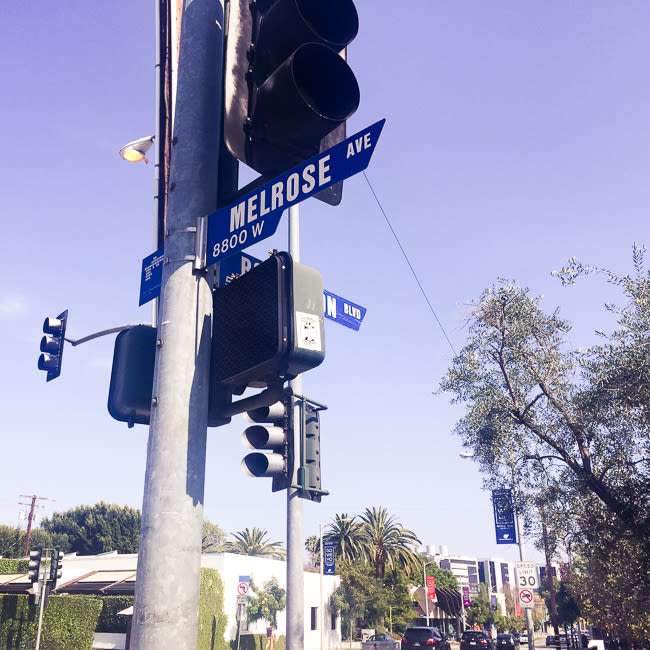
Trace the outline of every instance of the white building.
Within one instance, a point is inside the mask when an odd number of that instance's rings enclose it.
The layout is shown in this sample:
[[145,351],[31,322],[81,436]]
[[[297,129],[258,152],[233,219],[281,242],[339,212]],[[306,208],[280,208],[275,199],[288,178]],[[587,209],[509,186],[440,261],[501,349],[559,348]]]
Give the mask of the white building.
[[[57,591],[64,592],[70,590],[92,593],[93,585],[110,585],[102,588],[104,593],[133,593],[137,563],[137,554],[119,554],[115,552],[92,556],[65,555],[63,563],[63,576],[58,582]],[[202,555],[201,567],[217,569],[224,584],[224,613],[227,618],[225,635],[226,642],[237,637],[237,623],[236,618],[239,576],[249,576],[257,587],[261,587],[274,576],[282,587],[286,589],[286,565],[285,561],[228,553],[211,553]],[[306,650],[320,648],[321,627],[324,623],[325,639],[325,648],[338,648],[341,644],[340,618],[330,611],[328,604],[331,596],[340,583],[339,576],[323,576],[323,610],[320,603],[320,575],[316,572],[304,571],[304,595],[305,611],[304,646]],[[260,621],[250,624],[244,619],[241,630],[245,634],[265,634],[266,622]],[[285,611],[278,615],[277,635],[285,635]]]

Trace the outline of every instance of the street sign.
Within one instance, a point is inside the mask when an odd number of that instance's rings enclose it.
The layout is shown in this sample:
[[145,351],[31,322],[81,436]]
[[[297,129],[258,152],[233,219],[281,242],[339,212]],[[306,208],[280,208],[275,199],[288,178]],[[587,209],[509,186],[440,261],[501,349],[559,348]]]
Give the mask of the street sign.
[[335,575],[335,564],[336,542],[333,540],[324,539],[323,544],[323,556],[324,554],[323,571],[324,575]]
[[248,597],[244,595],[245,596],[238,596],[237,600],[237,604],[240,605],[246,605],[248,601]]
[[514,506],[510,489],[494,489],[492,493],[496,539],[496,544],[517,544],[517,539]]
[[436,599],[436,580],[435,576],[426,576],[426,594],[428,600],[432,601]]
[[140,288],[139,307],[151,300],[159,296],[162,282],[162,272],[164,257],[164,250],[161,248],[143,259],[142,264]]
[[244,575],[238,577],[239,578],[237,589],[237,593],[239,597],[243,597],[247,595],[250,589],[250,576]]
[[539,588],[539,584],[537,568],[534,562],[526,562],[522,561],[516,563],[516,575],[518,595],[518,601],[523,608],[534,608],[534,591]]
[[276,230],[284,210],[303,201],[326,188],[366,169],[385,123],[383,119],[314,156],[249,192],[231,204],[220,209],[208,216],[208,228],[206,262],[208,266],[273,235]]
[[219,287],[223,287],[260,264],[263,261],[245,253],[238,254],[225,259],[219,264],[218,281]]
[[353,330],[358,331],[367,311],[366,308],[354,303],[331,292],[324,290],[325,302],[325,317]]

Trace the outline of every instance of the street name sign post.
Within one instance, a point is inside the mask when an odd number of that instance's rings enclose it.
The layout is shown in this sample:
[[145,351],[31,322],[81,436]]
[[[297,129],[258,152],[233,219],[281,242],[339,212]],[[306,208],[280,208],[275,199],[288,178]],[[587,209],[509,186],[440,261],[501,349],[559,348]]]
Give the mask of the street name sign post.
[[323,571],[324,575],[335,575],[335,565],[336,543],[334,540],[329,540],[327,539],[323,541],[323,549],[324,561],[323,565],[324,569]]
[[336,183],[365,170],[369,164],[386,119],[382,119],[330,148],[314,156],[252,190],[232,203],[208,215],[206,262],[209,266],[271,236],[275,233],[284,210],[303,201]]
[[537,568],[534,562],[520,561],[516,563],[516,574],[518,597],[519,603],[523,608],[530,609],[534,608],[534,591],[539,588],[539,584]]

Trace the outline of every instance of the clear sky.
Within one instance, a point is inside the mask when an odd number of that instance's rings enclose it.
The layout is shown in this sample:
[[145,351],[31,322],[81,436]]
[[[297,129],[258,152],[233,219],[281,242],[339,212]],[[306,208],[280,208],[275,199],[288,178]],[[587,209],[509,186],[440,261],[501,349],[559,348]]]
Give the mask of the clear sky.
[[[544,305],[573,320],[575,345],[592,342],[594,328],[608,323],[601,310],[609,288],[596,279],[565,290],[549,274],[571,256],[624,271],[630,268],[633,241],[648,242],[650,148],[649,7],[646,1],[509,2],[359,0],[360,32],[349,52],[362,92],[362,104],[348,125],[351,133],[384,116],[388,120],[368,173],[456,347],[462,347],[469,304],[496,277],[514,278],[544,296]],[[106,408],[113,340],[108,338],[76,348],[66,347],[62,377],[48,385],[36,366],[43,316],[70,309],[69,335],[75,337],[118,324],[148,321],[151,308],[137,306],[140,260],[152,250],[152,166],[124,164],[116,153],[127,140],[153,133],[154,3],[117,0],[110,2],[2,3],[0,14],[2,100],[0,104],[0,200],[2,271],[0,278],[0,402],[0,522],[17,522],[19,493],[36,493],[56,500],[45,512],[103,500],[141,507],[147,428],[128,429],[110,418]],[[495,547],[489,500],[473,462],[458,459],[459,443],[450,432],[462,411],[434,392],[452,353],[432,318],[362,177],[346,182],[343,204],[336,209],[311,200],[303,205],[303,261],[322,270],[327,288],[369,309],[359,333],[326,322],[327,360],[304,378],[306,393],[331,407],[322,418],[323,482],[332,493],[321,505],[305,504],[305,534],[337,512],[356,513],[369,505],[385,505],[428,544],[446,544],[455,553],[515,557],[515,548]],[[268,529],[274,538],[284,540],[284,494],[271,494],[269,481],[248,479],[240,471],[242,418],[236,417],[230,426],[209,430],[205,515],[230,532],[252,525]],[[286,219],[275,238],[249,251],[261,257],[271,246],[285,248]]]

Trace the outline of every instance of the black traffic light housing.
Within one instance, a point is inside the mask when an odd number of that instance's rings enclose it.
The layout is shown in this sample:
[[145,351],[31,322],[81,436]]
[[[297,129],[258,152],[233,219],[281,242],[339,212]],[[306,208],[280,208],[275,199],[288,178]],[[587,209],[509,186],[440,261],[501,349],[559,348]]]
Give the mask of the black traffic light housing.
[[288,253],[276,252],[249,272],[213,292],[213,321],[211,381],[214,386],[229,386],[235,394],[245,387],[264,387],[295,376],[320,364],[325,356],[323,317],[323,286],[321,274],[314,269],[294,262]]
[[40,349],[41,353],[38,360],[38,369],[47,373],[47,380],[48,382],[58,377],[61,373],[62,359],[68,315],[68,311],[66,310],[56,317],[48,317],[44,320],[43,327],[43,336],[40,343]]
[[[357,81],[346,61],[345,48],[357,35],[359,25],[358,14],[351,0],[229,0],[226,11],[228,18],[224,75],[225,81],[224,139],[229,150],[234,156],[265,176],[273,176],[345,139],[345,122],[359,107],[360,93]],[[333,206],[341,201],[342,182],[316,195]]]
[[322,491],[321,476],[320,443],[320,421],[319,408],[308,402],[304,402],[302,441],[302,462],[298,476],[298,482],[303,489],[304,496],[320,503],[322,494],[328,494]]
[[57,582],[62,576],[64,554],[62,551],[52,550],[51,553],[51,557],[48,582],[52,588],[56,587]]
[[31,583],[37,583],[39,579],[39,575],[42,558],[42,549],[36,549],[29,552],[28,573],[28,577]]

